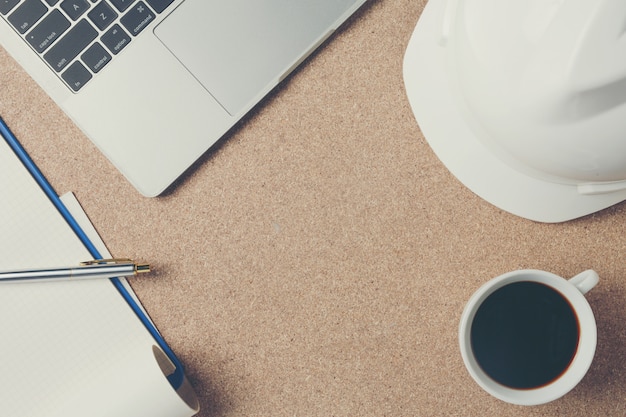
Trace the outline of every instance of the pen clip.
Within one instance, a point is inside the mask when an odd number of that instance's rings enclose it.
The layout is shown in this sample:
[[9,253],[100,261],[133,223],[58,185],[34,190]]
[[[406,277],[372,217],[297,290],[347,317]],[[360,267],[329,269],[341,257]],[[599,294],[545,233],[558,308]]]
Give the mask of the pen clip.
[[103,259],[93,260],[81,262],[80,263],[81,266],[95,265],[102,264],[123,264],[134,263],[132,259],[126,258],[112,258],[108,259]]
[[150,272],[151,270],[149,264],[137,264],[132,260],[128,258],[113,258],[109,259],[103,259],[80,262],[80,266],[108,265],[132,265],[134,274]]

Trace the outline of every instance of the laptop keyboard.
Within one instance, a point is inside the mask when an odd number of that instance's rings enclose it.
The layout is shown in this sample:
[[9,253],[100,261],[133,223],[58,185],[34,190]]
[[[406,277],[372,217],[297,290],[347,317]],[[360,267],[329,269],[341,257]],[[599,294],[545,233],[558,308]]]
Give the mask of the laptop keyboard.
[[157,18],[175,0],[0,0],[0,13],[32,48],[67,85],[72,91],[77,92],[110,63],[115,55],[119,53],[137,36]]

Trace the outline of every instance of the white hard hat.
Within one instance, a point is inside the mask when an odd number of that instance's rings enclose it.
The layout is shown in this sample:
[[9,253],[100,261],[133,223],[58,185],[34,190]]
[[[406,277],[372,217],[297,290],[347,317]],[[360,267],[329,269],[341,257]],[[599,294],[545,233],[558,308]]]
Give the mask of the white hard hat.
[[559,222],[590,214],[626,199],[626,0],[430,0],[423,11],[406,51],[404,66],[404,77],[408,98],[422,132],[436,154],[452,173],[472,191],[501,209],[532,220],[544,222]]

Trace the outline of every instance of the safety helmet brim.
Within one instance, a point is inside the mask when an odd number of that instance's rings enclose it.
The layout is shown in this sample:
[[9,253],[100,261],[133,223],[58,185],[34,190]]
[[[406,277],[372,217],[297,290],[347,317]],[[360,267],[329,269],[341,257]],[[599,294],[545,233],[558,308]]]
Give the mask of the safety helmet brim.
[[410,104],[423,135],[437,156],[453,175],[474,193],[499,208],[521,217],[540,222],[553,223],[567,221],[590,214],[626,200],[626,190],[602,194],[580,194],[578,185],[552,182],[534,177],[515,169],[499,158],[478,138],[465,118],[459,105],[460,99],[452,86],[446,63],[446,50],[440,43],[446,0],[430,0],[423,11],[406,50],[403,68],[405,87]]

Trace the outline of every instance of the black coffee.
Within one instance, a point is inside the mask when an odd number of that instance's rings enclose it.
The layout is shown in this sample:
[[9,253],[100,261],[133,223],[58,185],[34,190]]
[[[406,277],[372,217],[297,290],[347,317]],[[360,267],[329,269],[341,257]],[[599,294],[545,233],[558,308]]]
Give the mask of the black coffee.
[[540,283],[524,281],[509,284],[493,292],[481,305],[477,311],[471,329],[471,344],[474,356],[485,373],[501,384],[512,388],[523,389],[535,388],[552,382],[566,370],[571,362],[577,349],[579,338],[579,327],[576,315],[570,304],[558,291]]

